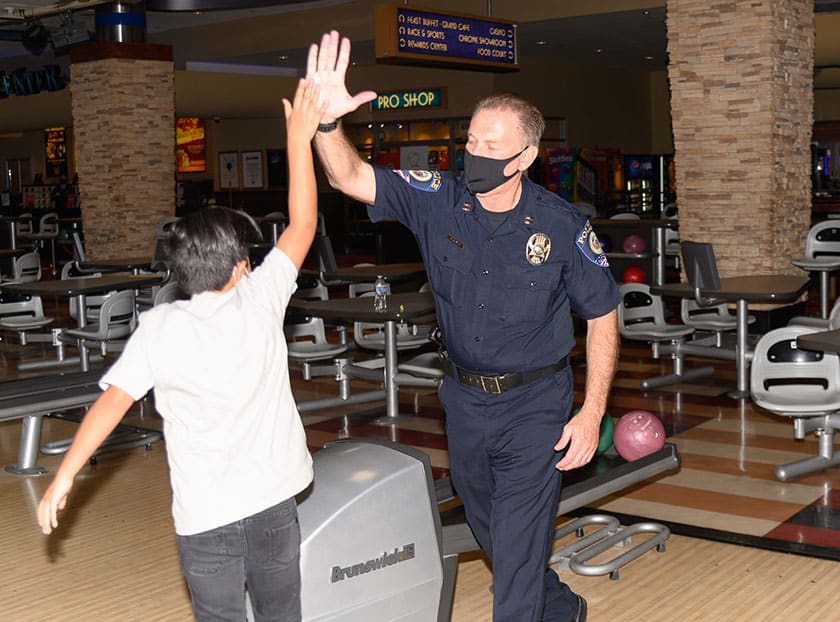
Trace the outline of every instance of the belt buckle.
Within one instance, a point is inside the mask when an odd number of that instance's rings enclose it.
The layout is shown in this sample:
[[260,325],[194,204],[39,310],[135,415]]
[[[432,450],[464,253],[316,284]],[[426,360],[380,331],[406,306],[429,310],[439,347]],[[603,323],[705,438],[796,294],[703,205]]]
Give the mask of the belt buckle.
[[500,394],[502,391],[498,376],[489,377],[487,376],[480,376],[481,386],[484,391],[491,394]]

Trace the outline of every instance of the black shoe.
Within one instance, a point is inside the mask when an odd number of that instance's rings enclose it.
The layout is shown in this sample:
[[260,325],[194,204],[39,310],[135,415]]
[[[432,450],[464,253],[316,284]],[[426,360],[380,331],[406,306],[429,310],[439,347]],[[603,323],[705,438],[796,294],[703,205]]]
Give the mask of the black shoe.
[[576,594],[578,601],[577,610],[572,622],[585,622],[587,618],[587,601],[581,596]]

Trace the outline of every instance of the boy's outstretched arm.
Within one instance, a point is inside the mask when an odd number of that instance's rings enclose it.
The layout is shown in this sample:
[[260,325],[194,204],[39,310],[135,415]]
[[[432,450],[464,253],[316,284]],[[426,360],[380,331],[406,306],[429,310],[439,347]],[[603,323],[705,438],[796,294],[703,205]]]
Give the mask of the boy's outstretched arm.
[[293,103],[284,98],[283,102],[287,125],[287,150],[289,188],[288,197],[289,224],[277,241],[277,247],[285,253],[299,270],[312,243],[317,226],[317,188],[314,170],[311,141],[326,109],[326,103],[319,105],[320,89],[313,81],[301,79],[298,84]]
[[117,387],[112,385],[97,399],[84,418],[77,433],[52,482],[42,497],[38,509],[38,522],[44,534],[48,534],[58,525],[57,512],[66,506],[68,496],[77,473],[117,425],[134,402],[132,397]]

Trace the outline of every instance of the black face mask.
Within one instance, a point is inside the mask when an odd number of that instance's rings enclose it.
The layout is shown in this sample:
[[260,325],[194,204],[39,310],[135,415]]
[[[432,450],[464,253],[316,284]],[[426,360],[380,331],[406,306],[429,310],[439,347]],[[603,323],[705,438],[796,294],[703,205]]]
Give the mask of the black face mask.
[[504,174],[505,167],[525,151],[528,147],[507,159],[497,159],[473,155],[467,150],[464,155],[464,180],[471,194],[486,193],[498,187],[513,177],[516,173],[509,175]]

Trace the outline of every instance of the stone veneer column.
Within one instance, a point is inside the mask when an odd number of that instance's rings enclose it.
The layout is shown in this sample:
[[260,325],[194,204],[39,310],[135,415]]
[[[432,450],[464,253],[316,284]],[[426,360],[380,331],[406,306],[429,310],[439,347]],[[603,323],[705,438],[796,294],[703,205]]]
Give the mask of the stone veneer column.
[[121,257],[151,256],[157,223],[163,218],[175,214],[175,192],[174,67],[171,47],[141,43],[95,43],[71,49],[71,87],[73,123],[86,253],[90,258],[100,260]]
[[725,276],[771,273],[802,274],[789,260],[802,255],[811,211],[810,148],[813,120],[814,21],[813,0],[667,0],[667,23],[671,101],[680,232],[680,239],[713,243],[720,273]]

